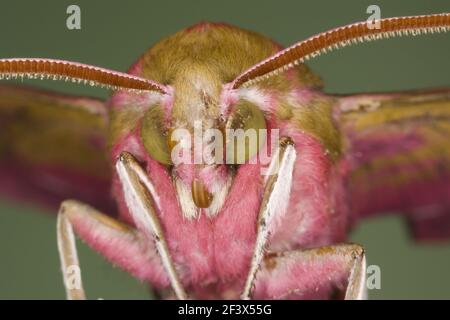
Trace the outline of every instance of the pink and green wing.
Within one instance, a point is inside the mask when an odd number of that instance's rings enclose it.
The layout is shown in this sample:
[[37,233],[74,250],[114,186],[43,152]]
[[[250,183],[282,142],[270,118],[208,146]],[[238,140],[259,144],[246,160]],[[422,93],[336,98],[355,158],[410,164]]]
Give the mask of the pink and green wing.
[[450,237],[450,89],[424,92],[413,92],[393,94],[363,94],[338,98],[337,118],[344,137],[344,168],[347,172],[347,189],[354,220],[371,215],[391,212],[399,212],[406,215],[416,239],[441,239]]
[[107,113],[103,102],[93,99],[63,95],[17,86],[9,86],[1,85],[0,90],[0,197],[37,204],[56,209],[60,202],[68,198],[73,198],[84,201],[106,212],[111,212],[114,207],[110,192],[110,165],[108,161],[106,146]]

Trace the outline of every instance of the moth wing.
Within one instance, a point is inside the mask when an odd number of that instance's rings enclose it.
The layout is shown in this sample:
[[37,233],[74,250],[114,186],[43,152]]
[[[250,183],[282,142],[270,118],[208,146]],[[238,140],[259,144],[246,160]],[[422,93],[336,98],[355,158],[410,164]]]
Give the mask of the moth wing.
[[18,86],[2,86],[0,88],[0,196],[15,200],[34,203],[55,209],[63,199],[74,198],[84,201],[106,212],[110,212],[114,208],[110,192],[110,165],[107,157],[106,144],[107,113],[103,101],[81,97],[69,96]]
[[357,218],[388,212],[400,212],[405,214],[411,225],[415,237],[419,239],[441,239],[450,237],[450,89],[443,90],[422,91],[388,94],[365,94],[342,97],[338,98],[337,116],[340,128],[344,135],[345,161],[348,167],[347,184],[352,211]]

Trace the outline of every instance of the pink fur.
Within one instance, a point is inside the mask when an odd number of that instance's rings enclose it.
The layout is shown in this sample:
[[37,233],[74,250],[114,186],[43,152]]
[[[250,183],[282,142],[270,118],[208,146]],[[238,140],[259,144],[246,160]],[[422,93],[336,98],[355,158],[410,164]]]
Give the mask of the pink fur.
[[179,177],[186,185],[190,186],[196,175],[195,165],[187,164],[181,164],[178,166],[173,168],[173,170],[177,177]]
[[225,185],[228,175],[228,171],[225,165],[209,165],[208,166],[202,167],[197,171],[197,176],[200,181],[204,184],[208,191],[213,192],[224,185]]
[[348,276],[350,271],[342,256],[318,256],[314,258],[303,255],[300,255],[287,258],[277,258],[278,261],[273,270],[263,266],[262,270],[257,279],[254,294],[255,299],[328,299],[331,291],[337,288],[341,290],[345,288]]
[[[139,149],[134,151],[143,156],[140,160],[143,164],[151,180],[157,188],[160,199],[161,206],[165,210],[159,213],[162,225],[169,243],[169,248],[174,259],[186,276],[185,280],[187,285],[193,282],[201,281],[207,281],[209,277],[213,277],[213,266],[211,262],[212,256],[211,252],[212,248],[212,226],[210,222],[204,215],[198,220],[189,221],[184,218],[178,203],[174,187],[170,176],[166,168],[151,158],[146,152],[142,144],[135,145],[134,136],[130,135],[123,140],[122,144],[113,150],[113,158],[117,158],[118,154],[121,150],[127,150],[126,145],[128,141],[133,141],[133,147]],[[123,195],[117,180],[115,184],[116,187],[114,192],[119,200],[119,206],[126,221],[130,221],[128,210],[124,202]]]
[[[262,194],[263,178],[258,164],[245,164],[240,166],[224,204],[216,218],[211,219],[202,214],[198,220],[186,220],[180,210],[172,181],[166,168],[155,161],[146,153],[138,134],[139,127],[136,131],[126,136],[113,148],[112,156],[115,160],[119,152],[125,150],[131,152],[144,166],[150,178],[157,188],[163,210],[159,214],[170,249],[171,255],[182,272],[184,285],[197,295],[207,294],[203,289],[215,283],[215,290],[225,290],[232,296],[232,287],[242,287],[254,248],[256,233],[256,222]],[[333,217],[339,217],[340,212],[331,212],[329,194],[336,191],[339,196],[341,188],[339,183],[330,183],[329,179],[333,175],[331,164],[319,142],[309,136],[290,127],[286,124],[281,124],[281,135],[288,135],[294,140],[298,155],[294,173],[294,185],[287,213],[270,239],[270,250],[292,249],[330,243],[338,239],[343,239],[345,235],[341,230],[345,222]],[[183,180],[190,181],[196,174],[210,189],[216,181],[223,181],[228,173],[224,166],[209,166],[194,170],[194,165],[182,165],[175,168],[175,173]],[[131,223],[130,216],[116,179],[114,193],[119,202],[119,206],[123,219]],[[276,104],[276,97],[268,95],[265,103]],[[272,128],[277,125],[269,120],[267,127]],[[339,206],[334,210],[341,210],[343,206]]]
[[348,212],[331,212],[329,195],[331,190],[330,178],[332,174],[330,161],[324,154],[323,148],[314,138],[303,133],[287,128],[282,131],[282,135],[290,136],[294,141],[297,152],[297,158],[294,171],[293,186],[291,192],[291,197],[287,212],[281,224],[271,238],[271,250],[287,250],[302,247],[309,247],[327,244],[345,239],[345,235],[335,230],[342,230],[342,226],[336,226],[335,223],[343,223],[334,219],[334,217],[345,216]]
[[253,251],[256,233],[256,221],[261,199],[262,187],[260,175],[260,169],[258,165],[243,164],[236,176],[223,208],[219,213],[214,223],[214,240],[213,244],[215,253],[215,269],[219,278],[224,281],[238,278],[241,283],[244,278],[249,267],[250,258]]
[[[139,125],[135,130],[121,138],[112,149],[112,160],[116,159],[121,151],[127,151],[133,154],[144,167],[157,190],[163,211],[158,212],[169,246],[171,255],[182,274],[184,284],[194,296],[210,296],[212,290],[220,296],[237,297],[246,277],[255,243],[257,219],[263,188],[263,179],[260,164],[244,164],[239,167],[223,206],[215,218],[209,218],[203,213],[198,219],[190,220],[183,218],[172,181],[167,168],[153,160],[145,150],[139,137]],[[298,156],[295,165],[293,188],[287,212],[270,235],[269,250],[289,250],[331,243],[345,238],[346,220],[336,218],[347,215],[347,208],[335,200],[332,196],[342,196],[342,187],[338,174],[331,169],[332,165],[319,142],[314,138],[284,123],[275,123],[272,117],[267,117],[267,129],[280,128],[280,136],[290,136],[294,141]],[[174,168],[172,173],[189,185],[194,178],[200,179],[210,191],[219,184],[225,182],[228,172],[224,165],[210,166],[203,166],[183,164]],[[279,97],[273,94],[254,91],[249,93],[250,97],[263,104],[265,109],[275,112]],[[115,175],[114,180],[114,194],[118,201],[122,219],[132,225],[130,215],[124,201],[122,191]],[[235,93],[228,92],[222,95],[222,105],[232,105],[236,100]],[[299,91],[297,95],[305,94],[307,101],[309,92]]]
[[86,216],[82,216],[78,215],[73,217],[71,221],[75,230],[80,237],[95,250],[102,253],[109,261],[125,270],[142,281],[147,281],[153,283],[159,287],[167,287],[169,284],[168,278],[153,243],[150,243],[137,233],[136,236],[128,234],[109,228]]

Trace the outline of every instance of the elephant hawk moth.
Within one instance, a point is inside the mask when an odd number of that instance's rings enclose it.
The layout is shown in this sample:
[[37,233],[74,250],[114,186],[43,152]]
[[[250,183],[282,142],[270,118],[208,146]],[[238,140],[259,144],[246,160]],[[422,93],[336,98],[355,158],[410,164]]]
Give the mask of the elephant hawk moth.
[[[381,19],[379,28],[369,28],[365,22],[355,23],[318,34],[284,49],[267,37],[226,24],[200,23],[159,41],[141,56],[126,73],[68,61],[32,58],[0,59],[0,78],[4,80],[21,78],[63,80],[105,87],[115,91],[107,101],[58,94],[19,86],[0,85],[0,193],[13,199],[30,201],[59,210],[57,224],[58,246],[68,299],[86,298],[82,286],[69,287],[67,270],[79,264],[75,244],[75,234],[112,263],[151,285],[164,298],[279,299],[364,298],[365,254],[362,246],[345,242],[350,229],[366,217],[389,211],[401,212],[410,224],[416,239],[449,239],[450,232],[450,89],[388,93],[337,95],[323,93],[321,79],[307,67],[306,62],[328,51],[363,42],[387,38],[450,31],[450,13]],[[211,141],[222,142],[222,149],[215,149],[213,161],[174,162],[174,155],[181,153],[189,159],[195,158]],[[190,134],[199,128],[219,133],[199,148],[192,147]],[[249,136],[236,145],[229,132],[263,130],[266,134],[251,145]],[[242,162],[223,161],[236,150]],[[269,161],[263,163],[258,156],[269,150]],[[263,175],[264,168],[273,168]]]

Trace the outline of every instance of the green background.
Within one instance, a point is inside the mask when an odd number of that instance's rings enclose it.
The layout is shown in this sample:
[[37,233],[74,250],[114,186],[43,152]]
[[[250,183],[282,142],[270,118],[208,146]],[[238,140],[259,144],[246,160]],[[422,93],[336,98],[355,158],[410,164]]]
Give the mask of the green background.
[[[41,1],[3,1],[0,13],[0,30],[1,34],[0,57],[50,57],[78,61],[124,71],[144,50],[163,37],[200,21],[222,21],[265,34],[286,45],[290,44],[327,29],[367,18],[366,9],[369,4],[379,4],[382,17],[434,13],[450,11],[450,0],[404,1],[324,1],[320,0],[308,1],[237,1],[233,0],[221,1],[104,1]],[[400,39],[371,43],[335,52],[311,62],[311,67],[325,79],[326,91],[344,93],[370,91],[385,91],[446,86],[450,86],[450,34],[410,39]],[[55,215],[45,213],[34,208],[2,201],[0,205],[0,299],[64,299],[56,245]],[[351,239],[362,244],[367,248],[368,263],[381,266],[381,290],[369,291],[370,298],[450,298],[450,243],[435,246],[414,244],[410,239],[403,221],[395,216],[366,222],[358,227]],[[79,247],[85,286],[89,298],[150,298],[147,287],[121,271],[114,268],[80,242]],[[51,82],[33,82],[33,85],[50,88],[65,92],[105,97],[109,94],[103,90]],[[66,9],[69,4],[78,4],[82,11],[82,30],[72,32],[66,28]]]

